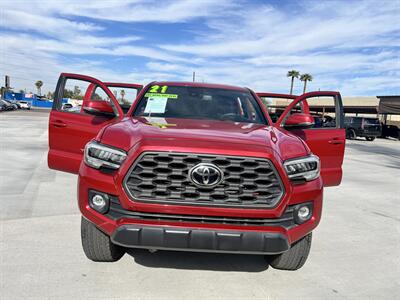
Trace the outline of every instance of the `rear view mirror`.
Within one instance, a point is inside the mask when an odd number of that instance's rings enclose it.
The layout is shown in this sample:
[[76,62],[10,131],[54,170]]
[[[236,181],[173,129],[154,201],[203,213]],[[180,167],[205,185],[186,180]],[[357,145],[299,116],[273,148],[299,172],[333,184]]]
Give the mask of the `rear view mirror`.
[[314,119],[311,115],[303,113],[295,113],[289,116],[288,116],[284,124],[284,128],[288,130],[293,129],[306,129],[310,128],[314,126]]
[[114,117],[115,115],[114,111],[110,103],[106,101],[90,101],[86,103],[85,102],[83,109],[86,113],[93,115],[106,116],[110,117]]

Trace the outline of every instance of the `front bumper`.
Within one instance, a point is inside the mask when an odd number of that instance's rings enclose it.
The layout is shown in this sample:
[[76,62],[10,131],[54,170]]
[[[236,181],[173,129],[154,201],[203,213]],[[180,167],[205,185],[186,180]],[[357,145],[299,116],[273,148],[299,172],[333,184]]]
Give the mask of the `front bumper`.
[[[130,200],[123,188],[123,178],[132,162],[127,162],[127,166],[113,173],[104,173],[89,167],[82,163],[79,173],[78,189],[79,207],[83,216],[112,238],[114,243],[130,247],[161,249],[174,249],[191,251],[247,253],[279,253],[287,250],[289,246],[311,232],[319,224],[322,208],[323,187],[321,179],[314,180],[300,185],[293,185],[281,174],[285,187],[286,192],[283,198],[274,208],[262,209],[201,206],[168,205],[159,203],[143,203]],[[110,195],[111,206],[109,211],[105,214],[98,213],[89,206],[88,199],[88,190],[95,190]],[[297,225],[289,215],[291,208],[300,203],[312,203],[313,209],[312,218],[303,224]],[[279,168],[278,172],[285,172]]]
[[122,225],[117,228],[111,236],[111,240],[115,244],[127,247],[154,249],[162,249],[188,251],[211,252],[233,253],[246,254],[277,254],[288,250],[290,246],[286,236],[280,233],[272,233],[251,231],[213,230],[207,229],[185,228],[172,228],[157,226],[131,225]]

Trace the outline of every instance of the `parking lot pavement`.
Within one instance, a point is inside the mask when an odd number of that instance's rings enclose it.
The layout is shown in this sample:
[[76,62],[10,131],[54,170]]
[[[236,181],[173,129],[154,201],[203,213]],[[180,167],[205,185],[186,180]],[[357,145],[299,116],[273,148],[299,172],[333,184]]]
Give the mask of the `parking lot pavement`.
[[80,217],[76,203],[76,176],[47,169],[47,112],[15,111],[0,114],[0,203],[1,232],[0,289],[1,299],[52,299],[56,298],[75,299],[112,299],[116,298],[137,299],[195,299],[199,298],[228,299],[391,299],[400,293],[400,141],[376,140],[372,143],[361,140],[347,142],[342,186],[326,189],[322,222],[316,230],[309,260],[301,270],[294,272],[278,271],[268,267],[261,256],[189,253],[160,251],[152,254],[144,250],[132,250],[117,263],[95,263],[86,259],[80,245]]

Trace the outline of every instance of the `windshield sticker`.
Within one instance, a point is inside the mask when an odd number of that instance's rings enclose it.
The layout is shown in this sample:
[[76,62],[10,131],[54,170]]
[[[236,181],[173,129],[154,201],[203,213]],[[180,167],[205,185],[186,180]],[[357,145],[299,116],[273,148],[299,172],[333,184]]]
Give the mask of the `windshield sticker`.
[[168,123],[166,119],[161,117],[144,117],[145,120],[149,123],[154,123],[168,125]]
[[149,97],[147,101],[146,107],[144,112],[147,113],[151,114],[154,113],[165,113],[166,103],[167,105],[168,98],[164,97]]
[[154,93],[147,93],[146,92],[145,97],[154,97],[152,98],[157,97],[164,98],[177,99],[178,97],[178,95],[176,94],[170,94]]

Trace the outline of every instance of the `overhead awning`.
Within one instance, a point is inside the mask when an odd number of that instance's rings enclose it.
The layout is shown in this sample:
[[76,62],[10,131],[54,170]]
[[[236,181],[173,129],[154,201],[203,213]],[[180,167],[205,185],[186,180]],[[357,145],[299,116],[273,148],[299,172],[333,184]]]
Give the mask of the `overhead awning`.
[[380,114],[391,114],[400,115],[400,96],[378,96],[376,97],[380,99],[379,106],[378,110]]
[[[344,113],[363,114],[377,114],[378,112],[378,107],[376,106],[345,106],[343,107]],[[309,108],[311,112],[322,113],[334,113],[336,109],[334,106],[310,106]],[[278,111],[284,111],[286,108],[286,106],[267,106],[270,108],[274,108]]]

